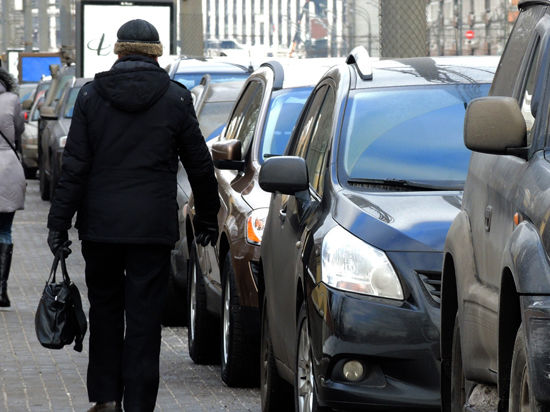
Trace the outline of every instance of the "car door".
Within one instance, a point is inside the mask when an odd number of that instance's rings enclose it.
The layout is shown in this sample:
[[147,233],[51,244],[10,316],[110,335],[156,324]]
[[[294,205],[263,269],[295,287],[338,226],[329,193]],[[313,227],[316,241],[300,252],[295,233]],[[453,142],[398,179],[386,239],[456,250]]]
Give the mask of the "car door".
[[[464,322],[464,341],[465,353],[471,353],[469,370],[478,369],[477,373],[485,375],[496,382],[498,367],[497,357],[499,344],[498,331],[498,322],[499,300],[502,272],[501,261],[504,248],[514,228],[513,223],[518,192],[518,186],[529,165],[528,161],[518,156],[496,156],[475,154],[476,158],[482,158],[484,164],[479,168],[485,172],[480,177],[484,180],[477,183],[484,186],[485,198],[478,200],[478,208],[470,217],[478,270],[478,276],[467,292],[468,298],[464,300],[464,312],[462,318]],[[531,105],[538,74],[537,69],[546,28],[550,29],[550,18],[546,16],[538,22],[525,51],[521,67],[515,81],[508,86],[513,88],[511,95],[517,98],[527,126],[527,142],[529,157],[540,148],[541,143],[533,139],[543,122],[537,122],[532,112]]]
[[276,301],[277,314],[270,314],[270,318],[276,323],[272,338],[275,353],[290,369],[294,368],[296,332],[296,299],[298,279],[302,276],[304,267],[302,257],[304,245],[313,221],[311,212],[319,204],[323,181],[321,174],[321,167],[324,161],[328,145],[327,139],[330,134],[330,127],[327,128],[326,119],[331,116],[334,105],[334,91],[326,84],[319,87],[310,98],[310,103],[297,130],[295,143],[289,150],[289,155],[304,157],[311,170],[309,174],[310,188],[309,192],[298,193],[294,196],[284,196],[278,195],[273,199],[274,207],[270,210],[278,210],[275,216],[271,216],[272,239],[275,239],[276,246],[272,251],[274,255],[272,262],[278,266],[271,269],[278,275],[272,285],[266,285],[266,292],[272,301]]

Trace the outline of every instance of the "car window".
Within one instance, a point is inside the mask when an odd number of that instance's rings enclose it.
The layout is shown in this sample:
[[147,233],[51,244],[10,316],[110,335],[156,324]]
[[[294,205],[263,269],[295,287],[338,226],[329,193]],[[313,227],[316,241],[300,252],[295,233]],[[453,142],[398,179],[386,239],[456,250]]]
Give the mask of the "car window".
[[258,120],[263,94],[263,85],[259,82],[253,82],[252,89],[254,93],[244,114],[243,119],[236,133],[235,138],[241,142],[242,158],[244,158],[252,141]]
[[199,114],[198,113],[199,126],[204,137],[206,138],[221,125],[225,123],[235,102],[206,102],[202,107]]
[[40,117],[39,106],[40,108],[41,103],[45,100],[45,96],[43,95],[41,95],[37,100],[33,107],[31,117],[31,121],[38,121]]
[[531,108],[531,102],[534,92],[536,76],[538,64],[538,57],[540,46],[540,41],[538,41],[531,59],[524,91],[520,103],[521,107],[521,111],[526,123],[527,135],[527,146],[531,145],[533,139],[532,132],[533,126],[535,122],[535,118],[532,113]]
[[539,19],[544,12],[544,8],[540,7],[533,7],[521,12],[515,24],[504,51],[494,78],[490,94],[497,96],[512,96],[517,77],[520,72],[521,66],[525,52],[529,49],[529,43],[532,38],[533,31]]
[[320,107],[324,99],[325,93],[326,95],[327,86],[323,86],[318,89],[310,99],[310,103],[300,125],[300,130],[299,130],[294,144],[289,154],[302,157],[305,157],[305,152],[307,148],[307,144]]
[[67,102],[65,105],[64,112],[63,114],[65,118],[72,118],[75,104],[78,94],[81,88],[82,87],[75,87],[70,90]]
[[273,92],[265,124],[260,147],[259,161],[262,165],[266,157],[277,155],[281,155],[284,153],[294,127],[300,114],[302,109],[311,93],[312,87],[304,87],[298,88],[284,89],[278,92]]
[[[191,89],[199,84],[205,72],[198,73],[178,73],[174,76],[174,80],[175,80],[187,87],[185,88]],[[250,73],[244,72],[241,73],[209,73],[211,83],[218,83],[236,81],[248,78]]]
[[334,108],[335,98],[335,94],[333,89],[329,87],[315,123],[311,138],[307,148],[307,152],[305,158],[308,169],[309,180],[310,184],[315,191],[322,196],[322,191],[324,180],[324,173],[330,140],[332,127],[332,116]]
[[70,86],[67,82],[60,93],[57,94],[61,97],[59,97],[59,101],[58,99],[55,108],[55,112],[58,113],[61,111],[61,107],[63,103],[68,92],[69,92]]
[[256,82],[252,81],[246,87],[246,88],[239,99],[231,117],[229,120],[225,135],[225,139],[235,139],[242,120],[249,102],[257,91]]

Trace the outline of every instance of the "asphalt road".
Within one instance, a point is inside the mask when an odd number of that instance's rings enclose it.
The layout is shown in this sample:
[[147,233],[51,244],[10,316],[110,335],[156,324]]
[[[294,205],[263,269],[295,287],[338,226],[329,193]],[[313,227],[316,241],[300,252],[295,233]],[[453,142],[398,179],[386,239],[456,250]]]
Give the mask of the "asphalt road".
[[[37,180],[29,180],[27,188],[26,210],[16,213],[13,231],[14,255],[8,289],[13,307],[0,311],[0,412],[46,411],[85,411],[92,405],[88,402],[86,389],[87,343],[86,338],[83,352],[79,353],[68,346],[61,350],[49,350],[41,347],[36,338],[34,328],[34,314],[53,259],[46,242],[47,233],[46,224],[49,202],[40,201]],[[156,411],[236,411],[260,411],[260,397],[258,388],[246,389],[227,388],[222,382],[219,375],[219,365],[203,366],[194,365],[187,353],[187,328],[164,328],[162,332],[162,343],[160,369],[161,378]],[[73,242],[73,252],[68,260],[69,273],[81,292],[86,313],[88,309],[84,276],[84,265],[76,232],[70,231],[70,237]]]

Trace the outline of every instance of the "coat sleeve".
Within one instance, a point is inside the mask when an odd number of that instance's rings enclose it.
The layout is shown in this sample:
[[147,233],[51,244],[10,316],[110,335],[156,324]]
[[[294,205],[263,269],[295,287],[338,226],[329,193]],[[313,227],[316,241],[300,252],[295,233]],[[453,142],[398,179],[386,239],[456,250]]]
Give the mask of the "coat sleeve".
[[213,224],[217,224],[217,215],[220,205],[217,181],[214,172],[213,162],[204,138],[201,133],[195,111],[192,104],[190,94],[186,94],[184,98],[185,112],[182,129],[178,139],[178,152],[182,163],[186,170],[191,187],[195,200],[195,207],[197,212],[197,216],[202,220]]
[[81,202],[84,197],[92,160],[92,155],[87,128],[87,120],[85,111],[83,108],[83,102],[86,88],[82,87],[76,101],[66,144],[63,154],[62,167],[61,175],[51,205],[48,218],[48,228],[54,230],[66,230],[70,228],[72,219]]

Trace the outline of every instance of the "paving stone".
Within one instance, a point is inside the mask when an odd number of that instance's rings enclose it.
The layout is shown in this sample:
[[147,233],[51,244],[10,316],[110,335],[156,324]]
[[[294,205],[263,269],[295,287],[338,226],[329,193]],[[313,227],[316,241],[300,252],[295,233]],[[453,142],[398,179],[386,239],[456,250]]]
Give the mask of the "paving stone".
[[[28,180],[25,210],[16,212],[13,230],[14,252],[8,289],[12,305],[10,309],[0,310],[0,412],[86,411],[91,405],[87,399],[86,384],[87,354],[87,338],[84,343],[84,350],[80,353],[73,351],[72,346],[59,350],[49,350],[39,345],[34,332],[34,314],[53,259],[46,242],[47,235],[46,220],[50,203],[40,200],[37,180]],[[255,388],[238,389],[225,387],[220,378],[219,365],[195,365],[188,356],[186,328],[163,328],[162,339],[159,394],[155,411],[212,412],[217,411],[260,412],[259,390]],[[67,262],[68,271],[81,292],[85,311],[88,312],[87,292],[84,280],[84,264],[76,231],[70,230],[72,253]]]

